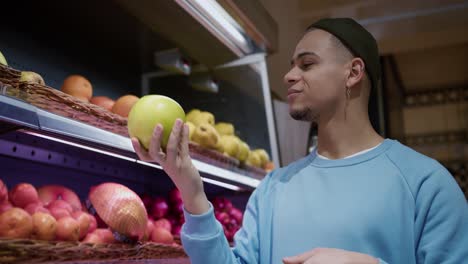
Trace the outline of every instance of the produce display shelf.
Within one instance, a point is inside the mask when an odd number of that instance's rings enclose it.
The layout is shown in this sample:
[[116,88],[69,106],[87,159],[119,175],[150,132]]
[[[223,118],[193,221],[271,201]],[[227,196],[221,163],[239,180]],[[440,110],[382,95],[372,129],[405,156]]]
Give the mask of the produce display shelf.
[[[0,132],[6,130],[17,129],[21,128],[26,133],[45,138],[65,144],[71,145],[129,161],[148,166],[161,170],[160,165],[139,161],[134,151],[129,138],[65,117],[45,111],[22,101],[11,97],[0,94]],[[237,172],[225,169],[194,159],[193,161],[195,166],[200,172],[205,181],[211,183],[228,186],[232,189],[254,190],[260,182],[260,180]]]

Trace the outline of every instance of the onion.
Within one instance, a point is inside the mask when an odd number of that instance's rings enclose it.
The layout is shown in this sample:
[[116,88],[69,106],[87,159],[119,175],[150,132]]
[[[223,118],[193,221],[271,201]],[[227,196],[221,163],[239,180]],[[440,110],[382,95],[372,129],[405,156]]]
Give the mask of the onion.
[[152,206],[151,214],[154,219],[159,219],[167,215],[168,211],[169,211],[169,207],[167,203],[164,198],[160,197],[158,197],[154,199]]
[[152,203],[152,199],[153,200],[149,194],[143,194],[141,198],[144,205],[148,212],[149,211],[150,211]]
[[173,188],[169,193],[169,200],[171,204],[177,204],[182,203],[182,199],[180,191],[176,188]]
[[180,225],[174,225],[176,226],[172,226],[172,230],[171,230],[173,235],[177,235],[178,236],[180,235],[182,226]]
[[215,197],[212,202],[213,206],[214,206],[215,210],[224,211],[228,211],[232,208],[232,204],[227,198],[223,197]]
[[237,221],[237,223],[242,224],[243,214],[240,210],[234,207],[232,207],[231,210],[228,211],[228,213],[231,217]]

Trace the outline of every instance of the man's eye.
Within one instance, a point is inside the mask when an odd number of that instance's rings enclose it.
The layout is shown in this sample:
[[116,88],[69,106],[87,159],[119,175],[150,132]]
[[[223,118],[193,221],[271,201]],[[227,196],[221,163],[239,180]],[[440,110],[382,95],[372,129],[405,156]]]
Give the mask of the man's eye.
[[314,63],[303,63],[302,66],[303,69],[307,69],[311,67]]

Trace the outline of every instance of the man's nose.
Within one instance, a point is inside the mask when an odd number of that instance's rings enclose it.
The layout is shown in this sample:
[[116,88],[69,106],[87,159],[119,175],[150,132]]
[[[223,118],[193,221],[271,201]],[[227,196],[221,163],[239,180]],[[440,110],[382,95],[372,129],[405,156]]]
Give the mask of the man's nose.
[[300,76],[295,69],[297,68],[295,67],[290,70],[290,71],[286,73],[283,79],[284,83],[288,86],[290,86],[296,83],[300,78]]

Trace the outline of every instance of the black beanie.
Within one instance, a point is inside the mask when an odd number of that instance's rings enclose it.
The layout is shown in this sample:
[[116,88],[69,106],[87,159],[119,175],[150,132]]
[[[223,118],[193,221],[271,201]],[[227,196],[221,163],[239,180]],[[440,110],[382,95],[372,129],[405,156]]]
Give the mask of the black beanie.
[[366,70],[370,79],[372,87],[375,89],[377,87],[381,74],[380,67],[379,54],[376,40],[366,29],[354,20],[350,18],[325,18],[314,23],[307,28],[308,31],[313,28],[321,29],[326,31],[338,38],[353,54],[354,56],[359,57],[364,61]]

